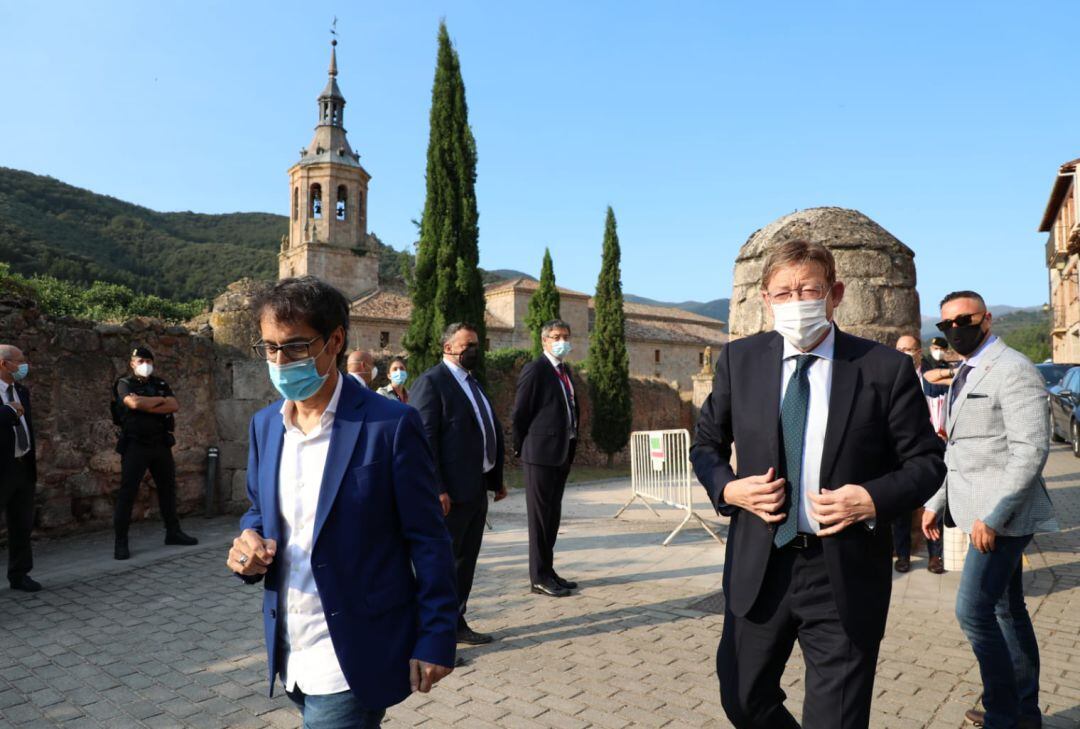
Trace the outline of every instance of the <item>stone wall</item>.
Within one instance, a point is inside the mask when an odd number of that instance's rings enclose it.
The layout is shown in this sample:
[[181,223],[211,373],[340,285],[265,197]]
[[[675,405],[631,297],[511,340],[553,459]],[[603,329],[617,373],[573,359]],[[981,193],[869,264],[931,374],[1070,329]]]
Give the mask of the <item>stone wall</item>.
[[[180,404],[175,423],[178,502],[181,515],[203,511],[208,446],[219,447],[217,511],[240,513],[248,506],[245,488],[248,426],[253,413],[278,397],[267,379],[265,363],[249,357],[238,345],[214,343],[204,319],[200,333],[142,318],[116,324],[44,317],[30,302],[0,300],[0,327],[4,341],[22,348],[32,368],[26,384],[30,388],[38,450],[39,479],[36,500],[35,536],[43,536],[110,527],[120,473],[120,457],[115,451],[117,430],[111,421],[109,407],[114,379],[126,373],[132,348],[137,344],[149,346],[155,354],[155,373],[170,383]],[[634,429],[691,427],[691,409],[674,390],[662,382],[633,379]],[[251,339],[240,316],[248,299],[235,291],[231,305],[216,312],[223,336],[239,345]],[[508,435],[518,368],[494,378],[489,389]],[[590,422],[587,384],[579,378],[576,384],[583,407],[582,442],[578,463],[598,465],[607,461],[588,438]],[[140,489],[133,515],[136,520],[158,518],[156,493],[149,475]],[[629,454],[623,453],[615,460],[625,462]],[[511,457],[506,468],[517,467]]]
[[[36,501],[35,535],[48,535],[110,526],[120,474],[120,457],[115,451],[118,431],[111,421],[109,406],[114,379],[125,374],[133,345],[144,344],[155,352],[155,373],[171,384],[181,407],[176,417],[176,459],[179,507],[182,514],[203,509],[208,445],[220,447],[219,508],[235,511],[244,499],[243,490],[236,491],[235,475],[246,463],[247,422],[254,410],[270,401],[265,371],[231,347],[216,346],[210,338],[191,333],[187,328],[139,318],[117,325],[43,316],[30,302],[0,301],[0,327],[4,341],[22,348],[32,368],[25,383],[30,390],[38,452],[39,478]],[[148,476],[136,500],[134,519],[157,518],[157,498]]]
[[901,334],[919,334],[921,321],[913,251],[872,220],[858,211],[831,207],[804,210],[782,217],[754,233],[742,247],[736,259],[729,328],[733,340],[763,331],[770,325],[760,293],[764,260],[769,250],[787,241],[800,238],[822,243],[834,253],[837,266],[837,278],[847,284],[844,299],[836,311],[836,322],[845,331],[892,346]]

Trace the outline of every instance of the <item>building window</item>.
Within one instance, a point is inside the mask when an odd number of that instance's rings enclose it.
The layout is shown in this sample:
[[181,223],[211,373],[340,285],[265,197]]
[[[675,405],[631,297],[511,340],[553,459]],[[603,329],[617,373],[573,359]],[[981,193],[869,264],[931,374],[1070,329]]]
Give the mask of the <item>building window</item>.
[[385,349],[389,347],[390,341],[390,333],[387,331],[380,331],[379,345],[381,349]]
[[322,196],[321,185],[316,183],[311,185],[309,199],[309,217],[315,219],[322,219]]
[[657,349],[655,350],[654,351],[654,362],[656,363],[660,363],[661,361],[661,350]]
[[293,198],[292,217],[294,221],[298,220],[299,210],[299,188],[295,186],[294,191]]
[[342,221],[346,220],[347,212],[347,187],[341,184],[337,189],[336,216],[337,220]]
[[699,352],[699,366],[704,366],[704,352]]

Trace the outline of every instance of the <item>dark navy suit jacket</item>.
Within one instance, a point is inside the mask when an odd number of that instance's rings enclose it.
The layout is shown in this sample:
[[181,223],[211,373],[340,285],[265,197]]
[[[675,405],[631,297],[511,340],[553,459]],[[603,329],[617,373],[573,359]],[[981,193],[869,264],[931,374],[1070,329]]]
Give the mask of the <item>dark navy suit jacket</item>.
[[[410,694],[409,658],[449,667],[454,665],[458,608],[451,543],[437,497],[433,457],[417,411],[366,389],[344,375],[317,507],[311,563],[334,649],[346,680],[362,705],[374,709],[395,705]],[[247,488],[252,505],[240,524],[278,542],[278,555],[283,549],[279,504],[279,465],[284,432],[280,400],[257,412],[251,420]],[[278,592],[282,585],[276,560],[266,574],[263,613],[272,694],[274,678],[284,668],[277,641]]]

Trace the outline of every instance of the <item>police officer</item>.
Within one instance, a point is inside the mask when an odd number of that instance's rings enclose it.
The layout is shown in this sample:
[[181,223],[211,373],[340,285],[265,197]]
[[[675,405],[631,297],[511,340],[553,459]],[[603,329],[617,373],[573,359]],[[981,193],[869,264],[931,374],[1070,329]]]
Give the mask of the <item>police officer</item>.
[[147,347],[135,347],[129,362],[133,373],[117,380],[115,393],[121,434],[117,448],[122,458],[121,482],[114,513],[115,544],[114,557],[118,560],[129,559],[128,532],[132,509],[139,485],[149,468],[157,489],[160,512],[166,528],[165,545],[195,545],[199,541],[181,530],[176,508],[175,464],[172,455],[174,416],[179,407],[171,389],[164,380],[154,376],[154,355]]

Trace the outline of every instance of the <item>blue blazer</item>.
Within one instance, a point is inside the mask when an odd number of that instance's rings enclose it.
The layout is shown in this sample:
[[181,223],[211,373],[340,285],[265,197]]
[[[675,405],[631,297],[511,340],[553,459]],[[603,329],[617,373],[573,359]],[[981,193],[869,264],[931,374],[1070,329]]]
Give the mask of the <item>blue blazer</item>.
[[[409,658],[449,667],[454,665],[458,611],[451,543],[437,497],[434,463],[420,417],[415,410],[360,386],[341,374],[343,381],[317,506],[311,564],[337,658],[350,688],[365,708],[378,709],[398,703],[410,694]],[[250,427],[247,491],[252,506],[241,520],[241,529],[252,529],[278,543],[278,555],[283,551],[279,496],[279,464],[284,435],[280,400],[254,414]],[[275,678],[285,667],[278,646],[278,592],[282,584],[276,560],[265,575],[263,613],[271,696]]]

